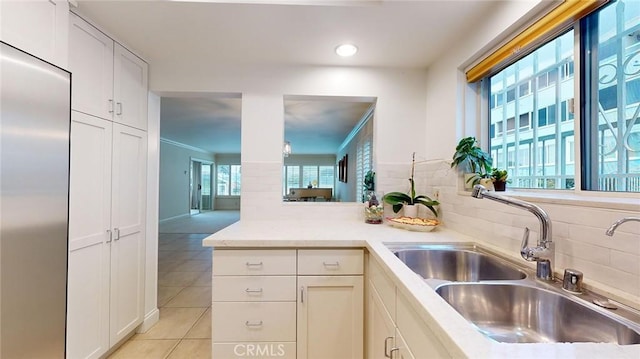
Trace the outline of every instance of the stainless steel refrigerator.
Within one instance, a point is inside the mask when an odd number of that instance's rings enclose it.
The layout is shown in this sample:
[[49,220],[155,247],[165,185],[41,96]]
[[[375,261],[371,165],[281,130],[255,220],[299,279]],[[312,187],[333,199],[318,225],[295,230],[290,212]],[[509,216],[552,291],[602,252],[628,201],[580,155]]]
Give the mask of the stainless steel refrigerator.
[[65,348],[67,260],[70,126],[70,73],[47,63],[0,41],[0,359],[25,358],[65,358]]

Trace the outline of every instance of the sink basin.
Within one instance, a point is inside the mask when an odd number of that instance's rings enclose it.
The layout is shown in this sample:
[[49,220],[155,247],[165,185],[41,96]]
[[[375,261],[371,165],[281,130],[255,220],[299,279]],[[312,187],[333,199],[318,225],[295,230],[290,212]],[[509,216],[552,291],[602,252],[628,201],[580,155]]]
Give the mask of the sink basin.
[[640,344],[640,329],[634,324],[627,324],[622,320],[617,320],[596,308],[588,307],[560,294],[542,288],[513,284],[483,283],[450,283],[439,286],[435,291],[466,319],[474,324],[481,333],[499,342],[516,343],[566,342],[596,342],[613,343],[621,345]]
[[490,255],[471,250],[455,249],[419,248],[421,249],[406,249],[394,250],[394,254],[411,269],[425,279],[437,279],[441,280],[471,282],[495,280],[518,280],[526,278],[526,274],[508,263]]

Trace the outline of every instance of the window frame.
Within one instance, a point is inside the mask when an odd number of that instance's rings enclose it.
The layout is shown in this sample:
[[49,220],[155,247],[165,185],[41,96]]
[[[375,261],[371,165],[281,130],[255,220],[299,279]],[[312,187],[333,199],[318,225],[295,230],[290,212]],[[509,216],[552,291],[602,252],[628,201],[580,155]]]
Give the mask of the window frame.
[[[584,61],[580,43],[584,38],[581,22],[577,21],[572,24],[547,36],[543,44],[569,30],[574,29],[573,53],[574,57],[573,66],[565,64],[557,71],[555,80],[557,84],[566,78],[565,71],[574,76],[574,97],[560,102],[559,108],[554,122],[560,124],[573,119],[574,123],[573,144],[573,149],[572,153],[575,160],[572,164],[573,168],[574,187],[567,189],[521,188],[510,188],[510,195],[521,196],[525,198],[539,198],[544,202],[548,201],[552,203],[594,201],[588,198],[600,198],[599,202],[591,204],[597,207],[626,209],[631,208],[637,210],[637,199],[640,199],[640,192],[618,192],[583,189],[585,165],[581,164],[582,160],[582,155],[585,151],[582,139],[585,135],[582,123],[582,109],[580,105],[582,97],[581,86],[585,77],[584,70],[587,66],[581,66]],[[490,109],[497,107],[496,103],[491,101],[494,96],[490,91],[489,78],[515,62],[527,56],[528,52],[484,76],[480,82],[468,83],[465,91],[473,94],[470,99],[466,101],[467,105],[476,108],[476,127],[484,149],[495,153],[496,148],[488,149],[488,141],[493,133],[493,138],[500,136],[497,126],[491,131]],[[569,158],[565,144],[567,136],[560,136],[560,145],[562,149],[561,158]],[[534,149],[530,161],[543,161],[540,159],[534,159],[536,149]],[[566,106],[566,119],[562,120],[564,115],[562,105]],[[549,199],[549,192],[553,192],[554,199]],[[516,98],[523,97],[517,92]],[[537,82],[537,76],[532,78]],[[536,46],[532,51],[540,47]],[[566,174],[562,173],[563,179]]]
[[[216,164],[215,173],[215,198],[237,198],[241,197],[242,187],[241,164],[235,163],[229,163],[227,164]],[[219,168],[223,166],[228,167],[229,178],[229,184],[227,188],[229,194],[219,194]],[[233,174],[232,167],[238,167],[240,175],[240,189],[239,194],[231,194],[231,185],[233,182],[232,178]]]

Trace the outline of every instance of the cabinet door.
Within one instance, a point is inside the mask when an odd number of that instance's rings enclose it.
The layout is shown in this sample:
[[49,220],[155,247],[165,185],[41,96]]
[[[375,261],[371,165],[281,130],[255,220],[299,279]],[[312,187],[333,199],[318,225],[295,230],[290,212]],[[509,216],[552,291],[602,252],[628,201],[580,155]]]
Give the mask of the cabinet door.
[[113,154],[112,211],[112,225],[114,232],[114,238],[111,250],[111,285],[110,302],[111,314],[110,329],[111,345],[115,344],[141,323],[143,319],[144,279],[144,272],[146,180],[146,168],[147,138],[145,132],[114,123],[113,136]]
[[394,347],[395,325],[390,315],[385,307],[381,298],[373,285],[370,283],[368,288],[367,305],[367,358],[372,359],[379,359],[390,358],[390,350]]
[[397,297],[397,309],[396,326],[398,330],[403,335],[403,339],[413,355],[418,358],[449,358],[452,356],[445,347],[438,339],[438,337],[428,325],[423,321],[404,295],[398,292]]
[[298,280],[299,292],[298,304],[297,359],[314,358],[363,358],[363,311],[363,276],[299,276]]
[[115,117],[113,121],[143,130],[147,130],[147,101],[148,97],[147,88],[147,64],[135,55],[120,45],[116,43],[114,53],[114,79]]
[[[399,331],[396,331],[396,346],[394,352],[391,357],[391,359],[415,359],[414,355],[409,348],[402,335]],[[432,358],[437,358],[435,357],[429,357]]]
[[69,7],[67,0],[33,0],[29,1],[19,0],[1,0],[0,5],[0,39],[20,49],[59,66],[67,69],[67,56]]
[[112,120],[114,107],[113,98],[113,58],[114,44],[113,40],[76,15],[71,12],[70,16],[69,39],[69,68],[72,73],[72,109],[105,119]]
[[109,285],[110,247],[111,175],[112,123],[72,110],[71,136],[69,215],[69,240],[67,318],[67,354],[69,358],[97,358],[109,349]]

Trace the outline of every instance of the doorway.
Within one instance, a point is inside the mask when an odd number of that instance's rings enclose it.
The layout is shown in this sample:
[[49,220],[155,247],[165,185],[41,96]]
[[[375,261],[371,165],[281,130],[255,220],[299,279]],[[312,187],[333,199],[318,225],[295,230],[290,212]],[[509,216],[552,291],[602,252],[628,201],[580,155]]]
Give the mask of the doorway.
[[190,215],[195,215],[200,213],[203,211],[210,211],[213,207],[212,184],[213,162],[192,158],[190,164]]

